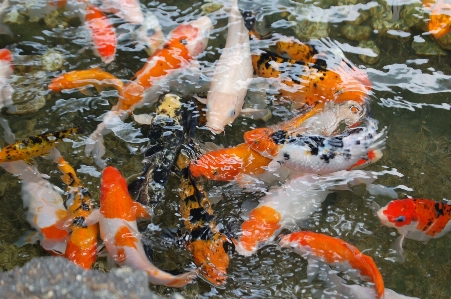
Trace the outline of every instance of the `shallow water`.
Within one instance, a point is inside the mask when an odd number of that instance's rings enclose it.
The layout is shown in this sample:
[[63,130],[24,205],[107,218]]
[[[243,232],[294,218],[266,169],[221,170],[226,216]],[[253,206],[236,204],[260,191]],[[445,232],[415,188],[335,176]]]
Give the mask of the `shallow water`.
[[[387,139],[383,158],[366,169],[376,171],[393,170],[377,179],[375,183],[395,188],[400,199],[407,196],[429,198],[439,201],[448,198],[451,188],[450,75],[449,52],[441,49],[431,36],[421,28],[421,22],[411,16],[405,18],[405,27],[392,25],[391,30],[406,29],[389,33],[371,23],[378,19],[391,20],[392,5],[383,1],[333,1],[305,2],[302,10],[298,10],[296,2],[282,0],[278,2],[267,0],[260,3],[240,2],[240,8],[251,8],[257,11],[258,28],[263,32],[291,35],[298,34],[299,38],[316,37],[325,30],[324,23],[311,23],[317,15],[323,21],[328,18],[330,39],[340,45],[347,58],[367,72],[373,85],[370,108],[373,117],[378,120],[380,127],[387,127]],[[143,64],[148,54],[122,44],[118,48],[116,60],[105,66],[89,49],[84,28],[77,18],[63,18],[68,23],[60,26],[50,22],[25,20],[22,24],[9,24],[13,36],[0,34],[0,48],[8,47],[14,54],[15,80],[41,71],[39,78],[13,84],[14,89],[26,93],[25,101],[35,100],[39,91],[45,98],[45,105],[37,111],[23,115],[12,115],[3,111],[0,116],[7,120],[17,140],[47,131],[59,130],[84,123],[86,132],[58,145],[58,149],[77,171],[94,198],[98,198],[99,175],[101,170],[91,158],[84,155],[84,141],[97,124],[99,119],[84,121],[85,116],[101,116],[116,103],[117,94],[114,90],[88,96],[74,90],[61,93],[50,93],[46,91],[47,84],[62,71],[43,71],[39,59],[47,50],[54,49],[64,54],[66,61],[61,69],[67,71],[98,66],[124,80],[130,79]],[[384,278],[386,286],[401,294],[423,298],[450,298],[451,262],[450,235],[424,243],[405,239],[404,248],[405,263],[394,262],[389,248],[397,236],[394,229],[382,227],[371,209],[373,201],[383,206],[391,199],[382,195],[373,196],[361,185],[348,190],[333,192],[313,215],[299,227],[342,238],[374,258]],[[307,264],[302,257],[268,244],[252,257],[244,257],[235,253],[231,255],[228,281],[224,287],[213,287],[201,279],[179,291],[188,298],[265,298],[272,297],[311,298],[312,289],[324,287],[319,279],[308,284],[306,272]],[[46,255],[38,245],[27,245],[19,249],[12,244],[31,227],[25,220],[18,179],[0,169],[0,265],[3,271],[21,265],[34,256]],[[125,141],[112,134],[105,136],[107,164],[116,166],[127,177],[141,171],[143,154],[139,151],[147,144],[138,138]],[[181,23],[195,19],[202,15],[201,6],[207,2],[173,0],[169,1],[140,1],[157,16],[165,34]],[[219,183],[209,183],[210,190],[219,190],[222,200],[213,207],[220,223],[227,223],[233,221],[241,222],[242,204],[256,204],[262,193],[241,193],[238,187]],[[274,117],[267,122],[240,118],[221,135],[213,136],[205,131],[197,131],[200,142],[211,142],[228,147],[242,142],[242,134],[249,129],[274,124],[289,117],[290,113],[269,101]],[[358,9],[367,10],[371,7],[376,12],[360,25],[373,26],[367,39],[374,41],[380,50],[380,60],[374,64],[365,64],[357,55],[365,51],[356,40],[350,40],[343,35],[342,28],[358,16]],[[155,263],[165,269],[180,269],[192,266],[191,256],[186,249],[167,244],[158,231],[152,237]],[[164,203],[158,207],[154,223],[164,227],[175,227],[180,224],[177,214],[178,206],[177,178],[171,177],[169,190]],[[218,48],[224,47],[227,18],[223,11],[208,15],[214,20],[215,28],[206,51],[198,57],[203,65],[210,65],[218,56]],[[41,172],[49,175],[52,183],[64,189],[59,172],[52,162],[39,158],[35,160]],[[444,56],[416,54],[412,41],[425,40],[429,53],[438,52]],[[420,5],[414,1],[396,1],[405,9]],[[154,291],[167,294],[175,290],[162,287],[150,286]],[[142,128],[129,118],[128,122],[136,129]],[[123,22],[111,15],[117,27]],[[301,24],[302,32],[296,31],[297,23]],[[0,138],[0,148],[7,143]],[[146,106],[141,112],[152,110]]]

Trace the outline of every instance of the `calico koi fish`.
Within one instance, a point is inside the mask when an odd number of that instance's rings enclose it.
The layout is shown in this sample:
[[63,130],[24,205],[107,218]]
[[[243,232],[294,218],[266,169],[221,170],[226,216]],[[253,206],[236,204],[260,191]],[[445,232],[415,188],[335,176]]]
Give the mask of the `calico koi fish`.
[[101,0],[101,4],[99,8],[103,11],[115,14],[129,23],[136,24],[141,24],[144,20],[144,16],[139,0]]
[[91,36],[94,46],[93,50],[96,55],[100,57],[103,62],[108,64],[114,60],[115,56],[117,43],[114,26],[107,16],[100,11],[96,7],[87,5],[86,10],[86,15],[85,17],[86,23],[91,33]]
[[58,167],[63,174],[62,179],[67,186],[68,202],[72,202],[68,209],[68,217],[71,222],[69,229],[69,236],[64,256],[77,265],[85,269],[90,269],[96,260],[97,252],[97,237],[99,229],[97,224],[86,226],[85,219],[93,212],[92,207],[91,196],[88,190],[82,184],[71,165],[60,156],[58,160]]
[[283,186],[276,186],[271,188],[260,200],[259,205],[250,212],[249,216],[242,224],[238,239],[234,239],[235,249],[239,254],[247,256],[251,255],[257,251],[260,247],[274,239],[281,230],[288,224],[292,224],[306,219],[316,210],[320,207],[322,202],[326,199],[327,195],[337,188],[351,184],[358,184],[362,182],[369,183],[373,181],[375,177],[371,174],[358,170],[341,171],[320,176],[315,174],[299,175],[293,178],[289,178]]
[[377,296],[378,299],[385,298],[384,294],[385,290],[383,278],[373,259],[369,256],[365,255],[354,246],[340,239],[322,234],[305,231],[297,232],[284,236],[279,243],[280,247],[292,249],[296,253],[308,259],[318,259],[329,264],[337,264],[348,263],[353,268],[359,270],[361,275],[370,278],[370,281],[374,282]]
[[406,199],[398,199],[390,201],[387,205],[379,210],[377,214],[382,224],[386,226],[396,228],[400,236],[397,241],[396,247],[401,255],[403,251],[402,246],[404,238],[412,239],[419,241],[426,242],[433,238],[440,238],[451,230],[451,205],[434,201],[435,200],[417,198],[417,199],[408,198]]
[[428,21],[428,29],[431,34],[437,39],[438,39],[449,33],[451,29],[451,4],[447,3],[443,0],[438,0],[432,7],[429,23]]
[[116,88],[120,92],[123,87],[123,82],[111,74],[102,70],[99,68],[94,68],[89,70],[78,70],[65,73],[53,79],[52,80],[48,87],[48,89],[55,92],[59,92],[64,89],[68,89],[77,88],[83,92],[88,85],[94,86],[97,91],[101,92],[104,86]]
[[336,136],[309,135],[295,134],[287,136],[283,135],[273,134],[273,139],[279,146],[277,153],[273,152],[264,152],[263,155],[269,155],[274,157],[272,161],[268,166],[271,171],[275,170],[282,164],[291,169],[305,173],[312,173],[323,174],[341,170],[349,169],[361,159],[367,156],[369,151],[381,148],[385,141],[385,130],[377,134],[375,125],[370,123],[368,126],[352,128],[347,130],[341,134]]
[[207,114],[206,112],[207,121],[206,126],[213,132],[217,134],[223,132],[225,126],[232,123],[241,112],[244,102],[245,96],[253,75],[253,70],[251,60],[250,46],[248,32],[238,9],[237,0],[231,0],[231,7],[228,22],[228,31],[226,44],[219,59],[216,64],[210,89],[207,95]]
[[8,81],[11,75],[13,74],[12,55],[10,51],[6,49],[0,49],[0,109],[9,106],[13,104],[12,99],[12,94],[14,90],[12,88]]
[[55,147],[57,143],[70,136],[79,132],[80,127],[70,128],[71,129],[55,132],[50,132],[30,137],[12,144],[6,146],[0,150],[0,163],[4,162],[8,162],[22,160],[28,160],[40,156],[46,155]]
[[160,79],[171,73],[177,69],[188,67],[190,61],[204,50],[208,42],[209,31],[212,27],[211,20],[205,16],[186,24],[182,24],[177,27],[169,34],[168,39],[148,60],[143,68],[137,72],[134,79],[125,85],[120,96],[118,106],[119,110],[128,110],[134,105],[140,102],[144,97],[144,92]]
[[100,235],[107,249],[109,255],[115,262],[121,266],[125,265],[142,270],[147,272],[150,284],[163,285],[170,287],[182,287],[189,283],[196,277],[196,273],[193,271],[175,276],[159,269],[150,262],[145,254],[136,223],[137,214],[142,213],[146,211],[144,207],[131,199],[127,189],[127,183],[118,170],[112,166],[108,166],[102,171],[100,194],[100,209],[92,213],[86,220],[86,224],[89,225],[99,222],[100,231]]

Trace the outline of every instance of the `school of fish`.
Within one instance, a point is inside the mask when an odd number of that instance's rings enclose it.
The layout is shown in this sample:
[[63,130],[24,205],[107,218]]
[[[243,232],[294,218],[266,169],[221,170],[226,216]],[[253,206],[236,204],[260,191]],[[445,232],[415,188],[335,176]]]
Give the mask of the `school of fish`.
[[[23,205],[27,210],[25,217],[33,229],[16,242],[17,247],[37,241],[49,254],[63,256],[83,268],[92,269],[103,248],[110,263],[145,271],[151,284],[180,288],[192,283],[199,275],[216,287],[227,283],[227,269],[233,261],[233,254],[251,256],[265,245],[275,243],[307,259],[309,279],[324,277],[330,287],[350,298],[380,299],[411,298],[384,287],[384,279],[373,258],[347,242],[334,236],[305,230],[279,236],[280,232],[309,218],[333,191],[364,183],[368,186],[381,174],[361,170],[382,158],[387,133],[370,114],[371,82],[363,70],[356,67],[343,54],[329,50],[335,45],[314,41],[304,43],[292,37],[279,37],[270,48],[255,49],[250,45],[263,40],[256,28],[257,21],[251,11],[240,11],[237,0],[227,0],[222,11],[227,15],[227,37],[221,53],[209,72],[204,70],[204,76],[210,76],[208,87],[188,94],[168,94],[167,83],[180,76],[203,73],[198,60],[206,49],[215,24],[207,15],[177,26],[165,38],[157,18],[138,1],[105,0],[101,1],[77,1],[78,15],[89,35],[91,51],[101,60],[100,65],[89,69],[69,70],[54,75],[47,87],[53,94],[73,90],[92,96],[92,86],[99,94],[105,89],[115,89],[118,101],[103,115],[97,129],[85,138],[85,156],[93,155],[102,177],[99,187],[82,183],[75,170],[58,150],[58,145],[85,131],[85,123],[53,132],[43,132],[16,142],[13,135],[0,151],[0,166],[20,180]],[[147,254],[138,222],[153,222],[155,205],[171,194],[166,185],[171,175],[177,175],[181,186],[178,190],[180,225],[175,237],[193,256],[194,265],[179,265],[179,274],[173,274],[157,267]],[[402,260],[404,238],[425,242],[441,237],[451,230],[451,204],[428,199],[408,198],[392,200],[376,212],[383,225],[397,230],[400,235],[394,247]],[[262,109],[243,108],[252,82],[260,80],[277,91],[275,105],[288,100],[292,117],[272,125],[244,131],[241,143],[228,147],[211,147],[199,141],[194,128],[204,128],[213,135],[226,134],[239,116],[260,117]],[[135,122],[148,129],[148,143],[144,152],[143,170],[132,183],[128,184],[119,167],[102,158],[105,152],[104,137],[125,124],[124,120],[138,108],[145,109],[155,104],[155,112],[134,116]],[[206,187],[208,181],[232,182],[246,192],[265,190],[257,206],[251,209],[237,229],[218,224]],[[126,28],[149,56],[132,78],[119,78],[106,71],[118,56],[117,47],[121,40],[116,31]],[[14,54],[8,49],[0,49],[0,108],[12,105],[11,77],[14,73]],[[450,31],[449,5],[439,0],[431,8],[429,31],[437,39]],[[60,172],[66,191],[51,183],[48,176],[38,171],[39,156],[51,160]],[[370,280],[372,286],[347,285],[329,269],[343,271],[343,267],[358,270],[361,282]],[[48,5],[69,10],[67,1],[50,1]],[[110,14],[116,14],[126,25],[116,25]],[[9,9],[5,0],[1,10]],[[1,119],[5,132],[8,124]]]

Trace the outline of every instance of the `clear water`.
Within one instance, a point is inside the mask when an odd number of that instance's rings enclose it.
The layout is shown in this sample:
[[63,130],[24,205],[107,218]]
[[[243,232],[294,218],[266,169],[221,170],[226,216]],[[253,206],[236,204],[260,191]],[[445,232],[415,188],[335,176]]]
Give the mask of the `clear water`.
[[[390,19],[393,4],[405,8],[421,5],[414,1],[330,1],[305,2],[302,10],[297,9],[297,2],[283,1],[240,2],[240,7],[250,7],[258,11],[259,30],[294,36],[297,22],[314,37],[325,25],[308,23],[318,16],[322,21],[329,20],[329,37],[340,44],[348,59],[366,70],[373,85],[373,92],[370,106],[373,117],[387,127],[388,137],[383,159],[367,169],[377,171],[396,169],[399,175],[388,174],[378,178],[377,184],[394,187],[400,198],[407,196],[430,198],[439,201],[448,197],[451,189],[450,78],[449,51],[441,50],[443,56],[416,54],[414,42],[424,40],[421,45],[431,54],[441,49],[437,42],[417,24],[421,23],[413,15],[405,17],[405,31],[386,34],[384,30],[371,28],[368,39],[374,41],[380,51],[380,60],[374,64],[365,64],[357,55],[365,51],[357,41],[348,39],[342,34],[342,28],[358,16],[358,10],[379,10],[360,25],[372,26],[373,21]],[[24,92],[24,101],[31,101],[39,91],[46,97],[45,105],[37,111],[23,115],[1,114],[9,123],[17,139],[44,132],[62,129],[80,124],[86,116],[99,116],[108,111],[116,101],[116,92],[107,91],[88,97],[77,91],[58,93],[47,93],[46,86],[60,71],[39,73],[39,80],[30,76],[41,70],[40,58],[48,49],[55,49],[65,55],[64,70],[86,69],[97,65],[124,80],[130,79],[146,60],[146,53],[122,44],[118,48],[116,60],[108,65],[103,65],[87,46],[86,33],[78,18],[66,19],[67,25],[60,27],[53,24],[48,25],[42,20],[35,22],[26,18],[22,24],[9,24],[13,36],[0,34],[0,48],[8,47],[14,53],[15,80],[27,79],[13,85],[17,92]],[[371,209],[372,201],[384,206],[390,199],[385,196],[371,196],[362,185],[351,190],[334,192],[310,218],[301,224],[302,228],[324,233],[342,238],[374,258],[384,278],[386,286],[402,294],[424,298],[450,298],[451,260],[451,239],[448,235],[425,244],[407,239],[404,244],[406,263],[394,262],[390,257],[390,247],[397,235],[393,229],[382,227]],[[306,282],[306,260],[273,245],[267,245],[251,258],[232,253],[227,284],[223,287],[214,287],[198,278],[194,284],[180,290],[186,298],[267,298],[271,297],[311,298],[311,289],[323,287],[320,281]],[[45,254],[39,246],[27,245],[19,249],[12,244],[31,227],[25,222],[20,193],[20,186],[16,178],[0,168],[0,267],[5,270],[21,265],[31,258]],[[59,144],[58,148],[78,172],[94,197],[98,199],[99,169],[92,158],[84,155],[84,141],[97,124],[98,120],[90,120],[85,124],[87,132],[76,137],[72,141]],[[181,23],[195,19],[202,15],[201,6],[207,2],[170,0],[165,2],[142,1],[158,18],[165,34]],[[141,171],[141,150],[146,144],[126,142],[112,134],[105,137],[107,163],[120,169],[126,177]],[[273,124],[287,117],[286,110],[273,106],[275,116],[268,123],[240,118],[222,135],[214,137],[204,131],[197,132],[201,141],[231,146],[242,142],[242,134],[251,128]],[[223,188],[221,201],[214,206],[220,222],[240,221],[241,207],[246,200],[255,202],[263,195],[238,192],[236,188]],[[156,264],[166,269],[179,269],[190,266],[191,256],[185,249],[166,244],[156,232],[154,256]],[[215,25],[208,48],[198,59],[207,66],[218,57],[218,49],[224,46],[226,30],[226,14],[219,12],[210,15]],[[165,203],[160,205],[155,223],[170,227],[180,225],[177,216],[177,179],[172,177]],[[64,188],[55,165],[39,157],[36,161],[41,172],[47,173],[54,184]],[[150,286],[154,291],[165,294],[175,291],[162,287]],[[224,184],[211,183],[210,187],[215,188]],[[117,26],[121,20],[111,15]],[[0,147],[7,144],[0,138]],[[134,129],[140,129],[139,125],[132,123]]]

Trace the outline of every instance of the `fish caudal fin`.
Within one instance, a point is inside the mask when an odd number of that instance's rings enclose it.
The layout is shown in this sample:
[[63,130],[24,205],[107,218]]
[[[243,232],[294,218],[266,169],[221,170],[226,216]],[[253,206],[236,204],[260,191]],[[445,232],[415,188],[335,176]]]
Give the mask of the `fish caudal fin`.
[[179,275],[173,276],[175,277],[168,282],[163,285],[165,285],[169,287],[181,287],[185,286],[194,280],[197,276],[197,272],[193,270],[194,271],[187,272]]

